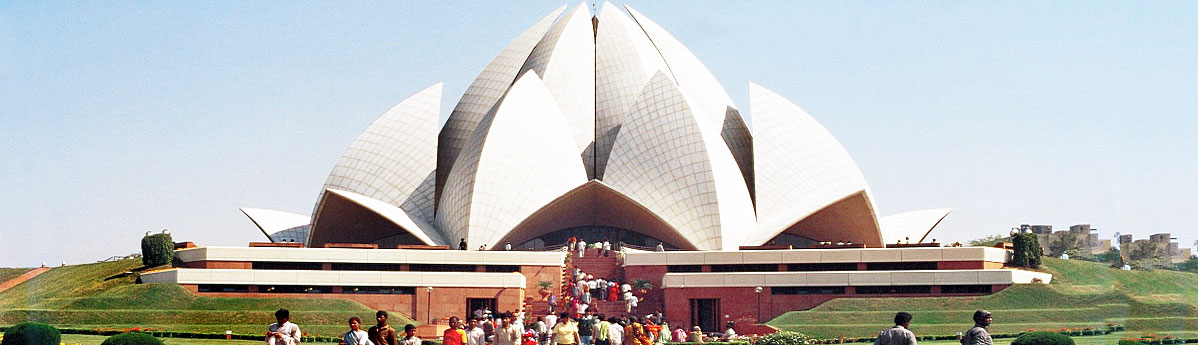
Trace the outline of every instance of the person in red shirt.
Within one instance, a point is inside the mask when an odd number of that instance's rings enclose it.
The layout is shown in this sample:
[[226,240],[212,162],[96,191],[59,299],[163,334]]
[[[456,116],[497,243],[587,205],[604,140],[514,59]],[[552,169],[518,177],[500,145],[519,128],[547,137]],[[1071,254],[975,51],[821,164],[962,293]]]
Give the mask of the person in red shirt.
[[465,345],[465,339],[466,335],[464,331],[460,326],[460,321],[458,317],[452,316],[449,320],[449,328],[443,332],[443,345]]

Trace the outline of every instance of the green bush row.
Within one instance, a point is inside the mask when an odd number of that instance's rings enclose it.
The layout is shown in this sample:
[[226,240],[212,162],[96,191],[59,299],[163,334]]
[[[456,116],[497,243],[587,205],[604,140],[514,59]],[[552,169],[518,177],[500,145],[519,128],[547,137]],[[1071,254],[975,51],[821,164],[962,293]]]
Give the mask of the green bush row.
[[1173,338],[1165,339],[1121,339],[1118,341],[1118,345],[1154,345],[1175,344],[1198,343],[1198,338],[1183,339],[1181,338]]
[[[1072,336],[1081,336],[1104,335],[1111,333],[1125,330],[1125,326],[1117,325],[1104,330],[1081,330],[1057,332],[1046,332],[1051,333]],[[854,337],[850,338],[832,338],[828,339],[818,338],[813,338],[812,342],[818,344],[867,342],[865,343],[870,343],[875,341],[876,337]],[[927,335],[923,336],[917,336],[917,341],[935,341],[958,340],[957,335]],[[992,338],[1017,338],[1023,335],[1031,333],[1047,333],[1043,331],[1038,332],[1002,333],[995,333],[991,334]],[[1144,344],[1147,345],[1159,345],[1159,343],[1154,344]],[[1198,343],[1198,338],[1192,340]],[[1134,344],[1125,344],[1128,345],[1136,345]]]

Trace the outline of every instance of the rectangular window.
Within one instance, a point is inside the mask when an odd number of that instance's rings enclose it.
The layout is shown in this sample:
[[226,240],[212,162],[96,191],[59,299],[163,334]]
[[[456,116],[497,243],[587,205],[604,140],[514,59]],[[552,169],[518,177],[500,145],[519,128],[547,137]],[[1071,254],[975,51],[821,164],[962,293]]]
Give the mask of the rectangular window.
[[269,270],[322,270],[322,263],[306,262],[252,262],[252,269]]
[[384,287],[362,286],[347,286],[342,289],[343,293],[352,294],[388,294],[407,295],[411,295],[415,293],[415,287]]
[[262,293],[331,293],[332,289],[328,286],[301,286],[279,285],[264,285],[259,287],[259,292]]
[[201,284],[197,286],[199,292],[226,292],[245,293],[249,291],[248,286],[246,285],[233,285],[211,284]]
[[889,271],[898,270],[937,270],[937,262],[882,262],[880,263],[866,263],[867,270],[885,270]]
[[941,287],[941,293],[958,294],[987,294],[992,293],[992,285],[945,285]]
[[855,291],[859,294],[931,294],[931,286],[858,286]]
[[476,272],[476,265],[462,265],[440,264],[412,264],[408,266],[410,271],[437,272]]
[[367,263],[366,263],[332,263],[332,270],[341,271],[401,271],[402,265],[398,264]]
[[803,264],[787,264],[787,271],[857,271],[857,263],[805,263]]
[[667,265],[667,271],[673,273],[683,273],[702,272],[702,265]]
[[486,265],[485,268],[486,272],[500,272],[504,273],[515,272],[520,272],[520,266],[514,265]]
[[817,295],[824,294],[837,295],[845,293],[845,287],[771,287],[770,290],[773,295]]
[[714,272],[777,272],[779,268],[777,264],[732,264],[730,265],[711,265],[711,271]]

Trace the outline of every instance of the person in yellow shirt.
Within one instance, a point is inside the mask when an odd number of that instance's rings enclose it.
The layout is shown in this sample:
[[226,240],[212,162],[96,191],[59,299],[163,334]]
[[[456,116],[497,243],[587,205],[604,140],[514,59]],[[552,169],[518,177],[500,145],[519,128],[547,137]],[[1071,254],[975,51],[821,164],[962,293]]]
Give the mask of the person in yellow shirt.
[[585,345],[587,344],[581,344],[581,339],[578,332],[578,327],[568,313],[562,313],[560,316],[560,321],[553,328],[553,336],[557,345],[574,345],[578,344]]

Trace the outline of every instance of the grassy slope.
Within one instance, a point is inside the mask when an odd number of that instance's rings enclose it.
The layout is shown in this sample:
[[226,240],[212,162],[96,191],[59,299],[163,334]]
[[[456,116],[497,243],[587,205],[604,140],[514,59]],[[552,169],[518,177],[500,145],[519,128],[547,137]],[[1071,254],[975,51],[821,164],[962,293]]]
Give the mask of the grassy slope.
[[995,313],[995,324],[991,327],[994,333],[1016,333],[1026,329],[1038,329],[1093,326],[1100,327],[1109,322],[1124,323],[1130,330],[1170,332],[1198,330],[1198,275],[1171,271],[1123,271],[1111,269],[1097,263],[1046,258],[1044,271],[1054,274],[1053,283],[1047,286],[1033,285],[1017,285],[988,296],[971,297],[887,298],[846,298],[833,300],[807,311],[788,312],[770,321],[770,325],[823,337],[838,336],[867,336],[890,325],[895,312],[902,310],[911,312],[915,318],[911,329],[918,334],[953,334],[971,326],[970,317],[975,309],[988,309]]
[[[226,330],[251,334],[261,332],[273,319],[273,312],[279,308],[286,308],[292,311],[293,319],[306,333],[325,335],[341,334],[346,319],[355,315],[369,319],[374,311],[359,303],[342,299],[262,298],[229,298],[199,297],[174,284],[135,284],[135,276],[123,274],[141,267],[139,259],[120,261],[71,266],[56,268],[0,294],[0,324],[11,324],[27,320],[38,320],[62,327],[85,328],[109,327],[120,328],[140,326],[182,331],[222,332]],[[392,316],[392,324],[404,324],[411,321],[401,316]]]
[[31,268],[0,268],[0,283],[2,283],[18,276],[32,270]]

